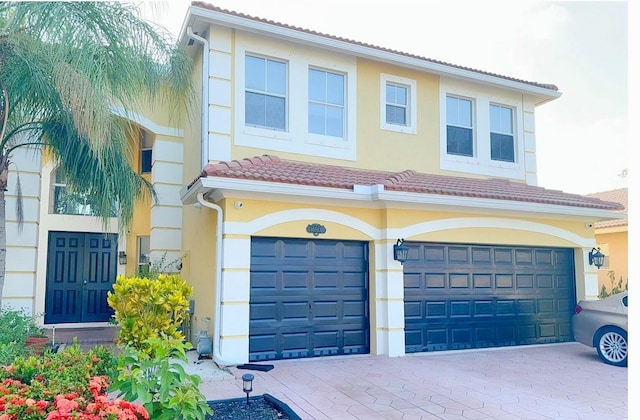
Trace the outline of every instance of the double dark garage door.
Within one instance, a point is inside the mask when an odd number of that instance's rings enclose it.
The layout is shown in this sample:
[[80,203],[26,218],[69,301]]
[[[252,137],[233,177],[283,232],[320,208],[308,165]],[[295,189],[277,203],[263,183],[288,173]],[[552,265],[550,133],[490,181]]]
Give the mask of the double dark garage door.
[[[568,249],[425,243],[410,243],[409,259],[404,265],[405,334],[407,352],[429,351],[571,341],[570,320],[575,303],[573,268],[573,250]],[[369,298],[368,247],[367,242],[270,238],[253,238],[251,248],[250,336],[249,347],[250,361],[369,353]]]

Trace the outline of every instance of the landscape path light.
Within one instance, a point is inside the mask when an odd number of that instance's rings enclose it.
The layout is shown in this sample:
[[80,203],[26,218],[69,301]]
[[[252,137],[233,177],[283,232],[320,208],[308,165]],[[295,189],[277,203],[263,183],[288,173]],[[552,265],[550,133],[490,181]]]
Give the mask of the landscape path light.
[[247,373],[242,376],[243,384],[243,390],[246,394],[246,403],[248,406],[249,402],[249,395],[251,391],[252,393],[252,383],[254,379],[254,375],[252,374]]

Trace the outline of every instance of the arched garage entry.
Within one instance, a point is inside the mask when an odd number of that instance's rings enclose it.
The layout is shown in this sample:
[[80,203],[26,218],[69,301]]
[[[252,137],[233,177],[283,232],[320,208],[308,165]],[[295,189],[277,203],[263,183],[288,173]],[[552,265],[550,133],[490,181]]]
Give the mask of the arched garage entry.
[[529,247],[494,245],[433,243],[410,243],[410,259],[404,265],[405,352],[413,352],[491,347],[571,341],[570,321],[575,304],[573,249],[564,248]]

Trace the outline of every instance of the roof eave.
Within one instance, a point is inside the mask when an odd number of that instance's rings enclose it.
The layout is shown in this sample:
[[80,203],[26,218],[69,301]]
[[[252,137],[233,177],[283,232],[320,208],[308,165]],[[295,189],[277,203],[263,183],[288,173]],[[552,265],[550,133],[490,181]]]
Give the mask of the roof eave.
[[530,94],[537,98],[534,104],[539,105],[561,97],[561,92],[543,87],[476,72],[391,52],[328,37],[268,23],[244,17],[194,6],[190,6],[180,34],[180,43],[185,46],[188,40],[185,27],[194,25],[198,19],[205,20],[207,25],[214,24],[222,26],[244,30],[250,32],[313,46],[318,46],[338,52],[412,68],[437,74],[504,88]]
[[197,193],[214,194],[218,197],[229,197],[240,198],[244,196],[256,198],[289,200],[294,202],[297,198],[305,202],[312,200],[327,201],[338,201],[344,205],[412,209],[434,209],[463,212],[469,210],[491,214],[514,215],[537,217],[566,218],[590,222],[624,218],[627,214],[611,210],[520,201],[419,193],[395,191],[386,191],[382,185],[356,186],[352,189],[348,189],[301,185],[233,178],[208,176],[197,180],[189,189],[183,188],[181,198],[184,204],[192,204],[196,202]]

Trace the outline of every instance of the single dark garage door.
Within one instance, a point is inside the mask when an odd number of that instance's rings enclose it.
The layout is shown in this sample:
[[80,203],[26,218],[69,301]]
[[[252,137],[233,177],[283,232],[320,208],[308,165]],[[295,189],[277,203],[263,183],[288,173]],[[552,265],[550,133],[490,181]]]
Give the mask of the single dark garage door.
[[368,293],[368,272],[367,243],[348,241],[266,238],[252,238],[251,249],[250,336],[249,345],[250,361],[369,353]]
[[409,258],[404,265],[405,333],[406,352],[414,352],[493,347],[571,341],[570,320],[575,306],[573,249],[558,248],[498,246],[434,243],[407,243],[410,247]]

